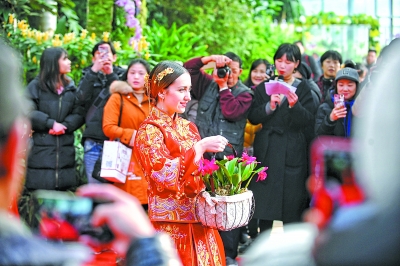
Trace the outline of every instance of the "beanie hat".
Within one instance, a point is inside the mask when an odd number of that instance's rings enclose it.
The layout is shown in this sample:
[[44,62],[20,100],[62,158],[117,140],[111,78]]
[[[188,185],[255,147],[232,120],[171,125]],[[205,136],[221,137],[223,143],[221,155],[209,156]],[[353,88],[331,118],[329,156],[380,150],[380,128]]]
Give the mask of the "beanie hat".
[[353,81],[357,83],[358,85],[359,81],[359,76],[357,70],[356,70],[352,68],[346,67],[344,68],[339,70],[336,75],[335,82],[336,84],[338,80],[345,79]]

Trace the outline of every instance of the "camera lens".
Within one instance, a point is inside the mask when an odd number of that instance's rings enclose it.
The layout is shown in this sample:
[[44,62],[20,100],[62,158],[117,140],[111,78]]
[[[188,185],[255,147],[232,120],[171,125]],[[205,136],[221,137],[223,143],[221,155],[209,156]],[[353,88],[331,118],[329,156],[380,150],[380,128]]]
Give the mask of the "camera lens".
[[224,67],[218,68],[217,69],[217,75],[219,78],[223,78],[225,77],[228,72],[228,75],[231,71],[229,67],[225,65]]
[[224,78],[226,76],[226,72],[227,73],[225,68],[220,68],[218,69],[217,70],[217,74],[219,78]]

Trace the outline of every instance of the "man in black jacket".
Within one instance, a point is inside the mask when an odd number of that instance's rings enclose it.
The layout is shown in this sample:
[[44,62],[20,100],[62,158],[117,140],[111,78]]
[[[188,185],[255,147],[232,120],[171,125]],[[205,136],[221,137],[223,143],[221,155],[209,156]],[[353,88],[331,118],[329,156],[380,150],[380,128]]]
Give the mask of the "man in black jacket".
[[103,41],[96,44],[92,51],[93,58],[92,60],[93,64],[83,70],[83,74],[78,87],[80,99],[85,108],[85,117],[86,127],[83,134],[84,152],[84,161],[88,183],[98,183],[98,181],[92,177],[92,174],[95,163],[102,154],[104,140],[108,139],[104,134],[102,130],[102,120],[104,107],[110,95],[109,90],[110,85],[114,80],[119,80],[125,70],[113,65],[117,57],[116,52],[111,42],[105,42]]

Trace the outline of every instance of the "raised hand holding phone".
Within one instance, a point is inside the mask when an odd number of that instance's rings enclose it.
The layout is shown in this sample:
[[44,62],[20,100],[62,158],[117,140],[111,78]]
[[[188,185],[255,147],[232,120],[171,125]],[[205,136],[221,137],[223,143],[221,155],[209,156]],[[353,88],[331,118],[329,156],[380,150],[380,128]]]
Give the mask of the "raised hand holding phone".
[[114,238],[111,242],[114,249],[120,254],[124,255],[133,239],[140,238],[145,238],[154,236],[156,232],[142,206],[136,198],[129,194],[112,185],[100,184],[91,184],[80,187],[76,193],[81,196],[100,199],[113,202],[111,203],[98,206],[93,212],[92,221],[93,225],[98,226],[107,224],[113,233]]
[[87,235],[96,239],[96,241],[105,243],[111,241],[114,237],[110,230],[106,225],[98,226],[93,226],[91,219],[94,210],[98,205],[110,202],[104,200],[85,197],[78,197],[70,193],[57,191],[41,190],[37,190],[34,195],[38,202],[39,206],[38,211],[35,215],[39,218],[39,234],[43,237],[54,240],[71,241],[78,241],[81,235]]

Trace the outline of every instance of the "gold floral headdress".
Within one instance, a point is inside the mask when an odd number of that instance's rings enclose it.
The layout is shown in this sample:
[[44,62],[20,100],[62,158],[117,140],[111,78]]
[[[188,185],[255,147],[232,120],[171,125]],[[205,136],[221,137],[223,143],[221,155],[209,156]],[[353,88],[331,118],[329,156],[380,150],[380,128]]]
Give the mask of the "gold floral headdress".
[[151,95],[149,94],[150,88],[149,74],[147,74],[149,73],[145,74],[144,79],[144,86],[147,92],[147,95]]
[[156,79],[154,79],[154,84],[155,84],[157,80],[158,82],[158,86],[160,82],[166,75],[174,73],[174,69],[170,67],[169,67],[165,69],[159,73],[157,75]]
[[150,78],[149,74],[146,74],[144,78],[144,85],[148,96],[151,96],[151,81],[152,83],[152,80],[155,85],[158,81],[158,85],[159,85],[162,79],[169,74],[170,74],[174,73],[174,69],[170,67],[169,67],[158,73],[156,77],[152,79]]

